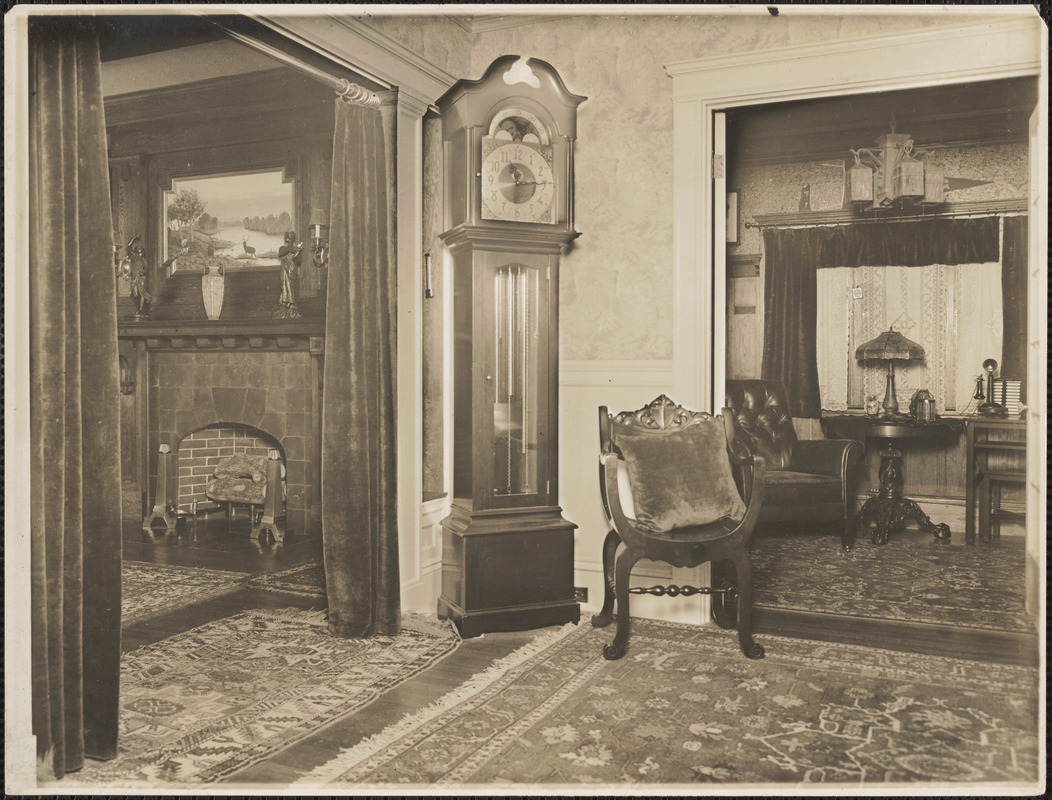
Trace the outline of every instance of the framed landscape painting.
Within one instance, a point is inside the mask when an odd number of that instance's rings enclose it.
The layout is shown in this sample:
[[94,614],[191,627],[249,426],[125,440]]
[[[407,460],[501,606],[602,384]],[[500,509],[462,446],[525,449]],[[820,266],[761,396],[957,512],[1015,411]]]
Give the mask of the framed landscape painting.
[[293,181],[284,179],[283,170],[275,170],[181,178],[173,178],[171,189],[163,193],[164,264],[173,272],[202,272],[205,266],[219,266],[227,270],[246,270],[256,268],[275,268],[279,266],[278,251],[286,231],[295,230]]

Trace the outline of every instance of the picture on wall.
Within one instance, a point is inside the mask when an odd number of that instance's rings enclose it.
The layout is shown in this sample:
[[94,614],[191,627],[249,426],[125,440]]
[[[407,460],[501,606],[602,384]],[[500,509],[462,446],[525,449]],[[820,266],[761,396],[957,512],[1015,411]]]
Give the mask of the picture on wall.
[[278,251],[286,231],[295,230],[293,182],[285,179],[281,170],[172,179],[172,189],[164,192],[162,207],[164,215],[164,259],[173,273],[179,271],[201,272],[205,266],[220,266],[226,269],[275,268],[279,266]]

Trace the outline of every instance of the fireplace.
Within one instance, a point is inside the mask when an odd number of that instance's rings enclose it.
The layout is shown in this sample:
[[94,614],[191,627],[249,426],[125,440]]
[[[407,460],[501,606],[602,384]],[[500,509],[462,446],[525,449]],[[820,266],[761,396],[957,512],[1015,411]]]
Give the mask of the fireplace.
[[149,459],[142,462],[141,481],[147,508],[152,507],[159,445],[166,444],[178,455],[176,475],[169,484],[180,508],[188,509],[193,499],[204,502],[204,484],[221,457],[239,452],[265,455],[268,449],[279,449],[286,468],[286,526],[292,532],[312,532],[320,522],[320,423],[323,340],[307,321],[271,326],[271,332],[260,334],[243,323],[202,324],[171,331],[160,333],[161,323],[128,324],[120,329],[121,338],[135,338],[140,371],[139,385],[148,386],[141,413],[137,444],[144,446]]
[[206,495],[207,485],[220,461],[228,456],[241,455],[267,457],[270,450],[278,450],[284,461],[284,455],[277,439],[266,432],[254,427],[240,425],[216,424],[192,432],[183,438],[177,450],[177,483],[176,504],[181,509],[206,506],[212,502]]

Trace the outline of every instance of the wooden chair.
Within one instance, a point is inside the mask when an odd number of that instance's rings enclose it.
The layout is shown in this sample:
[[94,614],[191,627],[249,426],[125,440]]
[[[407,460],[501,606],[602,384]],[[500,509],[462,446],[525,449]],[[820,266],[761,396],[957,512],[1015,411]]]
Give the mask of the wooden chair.
[[[752,587],[748,545],[761,509],[764,490],[764,461],[762,457],[735,458],[726,447],[733,418],[726,408],[720,417],[685,409],[663,395],[640,410],[611,415],[605,406],[599,409],[600,449],[600,484],[603,504],[612,527],[603,545],[605,592],[603,609],[591,619],[595,628],[610,625],[616,600],[617,629],[613,643],[604,647],[603,656],[612,661],[626,652],[630,626],[629,594],[679,595],[712,594],[715,620],[723,627],[737,627],[740,646],[747,658],[763,658],[763,647],[753,641],[751,627]],[[714,588],[668,587],[630,588],[630,575],[635,563],[643,558],[665,562],[673,566],[692,568],[709,561],[723,565],[724,584]],[[743,499],[734,481],[730,459],[749,464]]]

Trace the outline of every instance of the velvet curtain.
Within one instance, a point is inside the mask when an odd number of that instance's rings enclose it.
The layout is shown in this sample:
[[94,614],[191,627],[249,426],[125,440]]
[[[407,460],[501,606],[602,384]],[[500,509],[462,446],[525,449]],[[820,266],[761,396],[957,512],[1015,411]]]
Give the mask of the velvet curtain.
[[767,228],[764,232],[765,262],[764,313],[764,340],[761,378],[782,380],[786,387],[793,416],[800,418],[819,418],[821,409],[816,352],[816,270],[823,268],[868,266],[922,266],[932,264],[951,265],[999,261],[999,218],[988,217],[979,219],[938,219],[910,222],[789,229]]
[[400,593],[396,504],[395,367],[396,326],[395,191],[395,107],[385,102],[378,110],[341,99],[336,104],[330,220],[330,261],[328,266],[321,465],[323,546],[331,634],[344,638],[398,633],[400,626]]
[[[1004,218],[1003,243],[1003,261],[1001,275],[1003,304],[1005,308],[1028,309],[1027,267],[1028,261],[1028,218],[1019,216]],[[1027,352],[1028,322],[1026,314],[1009,314],[1004,316],[1002,355],[1001,363],[998,372],[1000,376],[1021,381],[1021,398],[1026,398]]]
[[117,751],[121,581],[121,495],[118,352],[108,168],[97,37],[90,18],[47,18],[31,22],[29,30],[29,163],[30,430],[32,723],[39,757],[57,778],[82,766],[85,755],[112,759]]

